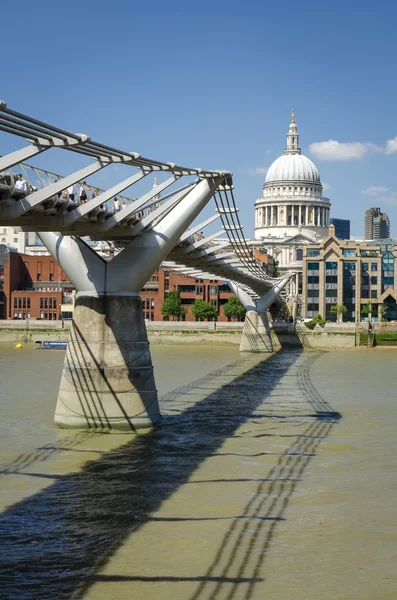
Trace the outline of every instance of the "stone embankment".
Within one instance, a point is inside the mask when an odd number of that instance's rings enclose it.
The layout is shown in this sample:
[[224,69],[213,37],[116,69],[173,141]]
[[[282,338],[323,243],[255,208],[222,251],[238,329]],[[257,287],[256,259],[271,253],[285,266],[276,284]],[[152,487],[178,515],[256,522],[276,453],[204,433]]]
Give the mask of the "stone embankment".
[[[272,327],[274,347],[301,347],[309,349],[328,349],[364,347],[397,347],[397,323],[373,323],[370,330],[368,323],[327,323],[323,326],[318,325],[312,330],[308,329],[305,324],[273,323]],[[146,322],[149,340],[152,345],[163,345],[182,344],[195,345],[199,344],[212,345],[240,345],[243,328],[243,323],[211,322]],[[0,320],[0,342],[9,342],[34,343],[49,340],[57,341],[68,340],[71,321],[12,320]]]
[[[147,322],[146,324],[150,343],[167,345],[173,344],[240,345],[243,323],[213,322],[171,322]],[[49,340],[59,341],[68,340],[71,321],[52,321],[28,320],[0,320],[0,342],[11,342],[34,343]]]

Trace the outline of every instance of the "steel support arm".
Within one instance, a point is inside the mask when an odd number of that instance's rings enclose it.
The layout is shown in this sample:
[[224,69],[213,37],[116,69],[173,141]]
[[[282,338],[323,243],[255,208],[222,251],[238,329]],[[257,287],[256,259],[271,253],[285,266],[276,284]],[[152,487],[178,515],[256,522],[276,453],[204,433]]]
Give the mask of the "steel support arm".
[[191,191],[156,225],[135,238],[122,252],[113,259],[109,265],[107,279],[107,284],[110,289],[122,291],[132,291],[138,294],[152,274],[177,243],[181,235],[201,211],[213,195],[223,178],[204,179]]
[[284,278],[277,282],[271,290],[264,296],[260,298],[257,302],[257,312],[266,312],[272,303],[276,300],[280,293],[284,288],[290,280],[293,275],[288,273]]

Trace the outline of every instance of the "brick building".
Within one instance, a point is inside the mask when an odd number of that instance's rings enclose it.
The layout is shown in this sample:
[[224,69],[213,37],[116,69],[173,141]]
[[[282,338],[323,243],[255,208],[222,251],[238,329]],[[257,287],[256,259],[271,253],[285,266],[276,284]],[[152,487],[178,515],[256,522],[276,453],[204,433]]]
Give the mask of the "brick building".
[[182,305],[187,311],[185,321],[196,321],[191,311],[192,305],[196,299],[207,301],[216,306],[218,313],[218,320],[223,321],[228,321],[223,312],[223,306],[233,294],[225,281],[211,280],[199,280],[169,272],[158,270],[156,272],[147,283],[141,293],[142,305],[145,319],[148,320],[160,321],[164,319],[160,309],[166,297],[168,291],[178,290],[182,301]]
[[[0,319],[27,318],[50,320],[72,317],[73,305],[74,287],[52,256],[39,256],[20,254],[0,244]],[[169,291],[179,290],[183,307],[187,310],[185,321],[195,321],[191,310],[194,301],[198,299],[210,302],[217,308],[219,321],[227,321],[222,307],[233,294],[225,281],[215,280],[199,280],[174,273],[157,270],[141,291],[142,307],[145,320],[158,321],[164,320],[160,309]],[[272,275],[272,258],[258,251],[256,258],[264,264],[265,271]]]
[[63,308],[71,306],[74,289],[72,284],[52,256],[35,256],[22,254],[12,251],[5,246],[0,246],[0,318],[6,319],[21,318],[30,318],[50,320],[60,319]]

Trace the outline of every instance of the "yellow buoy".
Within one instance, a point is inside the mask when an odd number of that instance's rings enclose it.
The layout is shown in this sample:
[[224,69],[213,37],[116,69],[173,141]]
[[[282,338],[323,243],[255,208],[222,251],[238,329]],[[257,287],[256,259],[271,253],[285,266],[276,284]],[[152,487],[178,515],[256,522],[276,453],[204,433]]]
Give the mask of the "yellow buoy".
[[19,349],[23,348],[23,345],[20,343],[19,342],[16,346],[17,349]]

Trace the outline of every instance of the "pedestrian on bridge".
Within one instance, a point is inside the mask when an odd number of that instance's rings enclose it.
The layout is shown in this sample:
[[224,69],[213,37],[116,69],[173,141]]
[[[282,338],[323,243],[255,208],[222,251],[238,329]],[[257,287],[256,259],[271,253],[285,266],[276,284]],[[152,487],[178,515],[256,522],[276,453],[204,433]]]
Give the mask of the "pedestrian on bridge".
[[68,187],[67,190],[69,198],[72,202],[74,202],[75,194],[74,190],[74,186],[72,185]]
[[25,179],[23,179],[23,177],[21,173],[18,173],[17,175],[17,179],[15,183],[15,189],[28,193],[29,191],[28,185]]
[[85,181],[83,181],[80,187],[79,196],[80,203],[83,204],[87,202],[87,195],[86,190],[88,189]]

